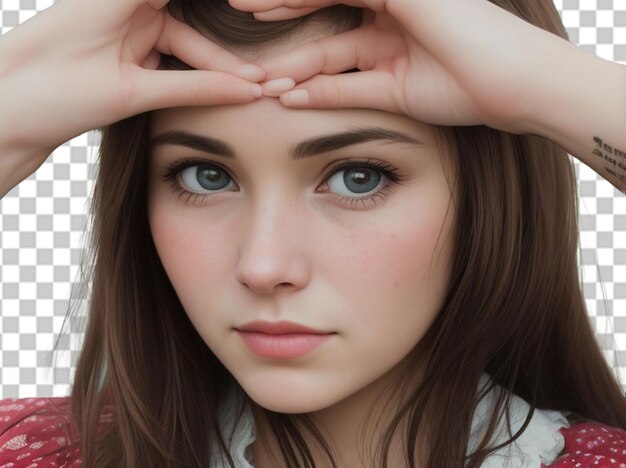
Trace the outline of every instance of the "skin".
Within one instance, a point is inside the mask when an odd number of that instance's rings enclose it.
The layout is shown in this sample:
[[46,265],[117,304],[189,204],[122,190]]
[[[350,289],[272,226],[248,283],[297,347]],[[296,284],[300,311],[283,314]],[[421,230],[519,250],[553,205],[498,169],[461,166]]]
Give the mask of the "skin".
[[[257,65],[250,64],[212,42],[188,25],[174,18],[164,9],[154,9],[166,4],[168,0],[98,0],[86,2],[81,0],[66,0],[55,4],[3,35],[0,43],[0,198],[37,170],[58,146],[87,131],[104,127],[132,116],[158,108],[251,102],[263,93],[257,82],[267,74]],[[163,72],[157,70],[161,53],[175,56],[196,69]],[[62,107],[65,116],[59,120],[58,113]],[[42,76],[46,77],[45,87],[39,82]]]
[[[444,166],[448,156],[436,146],[433,127],[403,115],[370,109],[290,109],[282,106],[275,97],[265,97],[248,104],[162,109],[153,114],[151,137],[169,130],[183,130],[223,140],[235,149],[235,159],[228,159],[179,145],[165,144],[152,149],[149,190],[149,219],[154,242],[165,269],[194,327],[252,400],[268,410],[285,413],[308,413],[333,443],[334,450],[344,466],[358,462],[358,430],[378,394],[393,375],[394,369],[420,340],[438,314],[448,287],[453,246],[449,235],[456,217]],[[306,356],[288,360],[276,360],[259,357],[247,348],[234,328],[254,320],[287,320],[337,334]],[[425,143],[421,148],[404,143],[368,142],[294,161],[287,149],[308,138],[349,129],[357,126],[378,126],[404,132]],[[343,171],[333,168],[346,159],[380,161],[395,168],[403,179],[400,184],[390,183],[386,198],[352,204],[341,197],[364,197],[343,181]],[[161,175],[165,167],[182,158],[198,158],[224,169],[229,186],[213,191],[198,184],[194,168],[185,170],[184,189],[209,196],[195,201],[178,195]],[[275,443],[261,421],[252,450],[255,467],[275,466],[261,440],[275,448]],[[264,55],[277,53],[285,43],[264,48]],[[382,191],[379,186],[364,195]]]
[[[325,108],[345,108],[364,107],[402,113],[431,124],[463,126],[483,124],[499,130],[522,135],[537,135],[556,143],[608,181],[619,191],[626,193],[626,66],[592,54],[561,37],[555,28],[542,29],[538,17],[531,23],[493,2],[482,0],[229,0],[230,4],[239,10],[252,12],[256,19],[274,21],[302,16],[322,8],[341,3],[364,8],[373,15],[356,30],[292,48],[261,63],[268,80],[280,77],[292,77],[299,85],[280,96],[281,103],[290,107]],[[544,22],[560,21],[554,8],[551,19],[546,9]],[[338,72],[356,67],[362,72],[345,75]]]

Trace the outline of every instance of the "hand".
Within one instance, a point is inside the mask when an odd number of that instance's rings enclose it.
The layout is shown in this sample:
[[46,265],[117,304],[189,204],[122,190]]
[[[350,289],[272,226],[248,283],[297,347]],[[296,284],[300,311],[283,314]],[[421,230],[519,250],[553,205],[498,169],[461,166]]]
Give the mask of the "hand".
[[[260,93],[260,86],[254,83],[264,78],[263,70],[214,44],[192,28],[170,16],[164,7],[169,0],[63,0],[32,18],[0,38],[0,141],[3,148],[45,148],[51,151],[64,142],[86,131],[104,126],[142,112],[167,107],[243,103],[255,100],[253,87]],[[157,70],[161,53],[174,55],[197,70]],[[37,164],[43,163],[48,154]]]
[[[340,3],[366,8],[363,24],[357,29],[305,44],[269,58],[256,62],[267,71],[267,81],[290,76],[297,84],[295,90],[304,89],[308,90],[309,100],[300,102],[290,99],[292,89],[280,96],[281,103],[286,106],[316,108],[363,107],[404,114],[426,123],[442,125],[485,125],[519,134],[517,124],[537,106],[537,90],[554,60],[554,43],[571,44],[485,0],[230,0],[232,7],[252,12],[258,20],[280,20],[307,14],[317,9]],[[353,73],[340,73],[354,68],[361,70]]]

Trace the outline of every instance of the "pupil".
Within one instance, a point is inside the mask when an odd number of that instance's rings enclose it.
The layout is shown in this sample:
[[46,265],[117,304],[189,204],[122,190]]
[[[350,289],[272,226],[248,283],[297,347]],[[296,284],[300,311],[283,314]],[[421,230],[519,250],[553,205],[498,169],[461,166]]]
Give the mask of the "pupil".
[[377,171],[366,168],[355,168],[344,172],[344,182],[351,191],[355,193],[366,193],[375,189],[379,184],[381,175]]
[[204,189],[211,190],[218,190],[223,188],[227,186],[229,179],[227,175],[220,170],[215,168],[207,167],[197,169],[196,174],[196,178],[199,183]]
[[356,182],[361,184],[368,181],[370,178],[369,174],[364,173],[366,172],[359,171],[361,172],[353,172],[352,175],[352,180]]
[[219,173],[213,169],[204,169],[202,172],[202,174],[208,176],[206,177],[212,181],[220,180],[219,179]]

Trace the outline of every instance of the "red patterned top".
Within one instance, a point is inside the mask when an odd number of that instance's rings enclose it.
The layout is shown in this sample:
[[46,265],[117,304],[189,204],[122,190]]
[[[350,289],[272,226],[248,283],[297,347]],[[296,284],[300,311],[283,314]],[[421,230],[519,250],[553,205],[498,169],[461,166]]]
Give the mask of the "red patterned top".
[[[46,467],[73,468],[82,465],[79,449],[68,446],[73,442],[68,431],[69,413],[69,397],[51,397],[47,398],[36,398],[8,399],[0,400],[0,468],[33,468]],[[100,423],[111,422],[111,412],[107,411],[105,416],[100,418]]]
[[[0,468],[30,468],[47,467],[72,468],[82,465],[78,448],[68,448],[69,436],[66,430],[69,397],[54,397],[50,398],[0,399]],[[565,440],[565,448],[559,457],[548,465],[542,464],[541,468],[626,468],[626,430],[591,422],[583,422],[559,429]],[[101,422],[109,422],[111,412],[105,417],[101,418]]]
[[597,467],[626,468],[626,432],[622,429],[597,423],[587,422],[573,425],[568,428],[562,428],[558,431],[565,437],[565,447],[562,454],[550,465],[541,465],[556,468],[583,467]]

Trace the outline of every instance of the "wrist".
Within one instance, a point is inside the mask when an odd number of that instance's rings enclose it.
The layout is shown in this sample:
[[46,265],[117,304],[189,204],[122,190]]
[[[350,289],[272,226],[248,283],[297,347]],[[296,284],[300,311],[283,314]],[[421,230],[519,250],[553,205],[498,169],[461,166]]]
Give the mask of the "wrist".
[[45,148],[34,145],[29,137],[28,131],[36,132],[36,129],[29,129],[23,120],[16,117],[24,105],[19,100],[20,95],[19,90],[12,82],[9,75],[0,75],[0,100],[3,104],[0,108],[0,198],[37,170],[52,152],[55,148]]
[[528,115],[517,123],[517,133],[537,135],[551,140],[603,177],[620,191],[626,193],[626,109],[626,66],[596,56],[574,46],[570,50],[559,53],[556,67],[552,73],[545,73],[545,79],[542,85],[538,86],[537,101]]
[[624,90],[626,83],[626,67],[599,57],[564,40],[557,40],[557,48],[545,54],[546,60],[538,69],[538,78],[532,100],[527,107],[524,115],[520,115],[511,123],[512,133],[538,135],[559,142],[565,129],[574,127],[585,121],[605,122],[609,116],[617,117],[620,109],[624,111]]
[[35,172],[45,161],[48,157],[50,153],[46,151],[3,146],[2,141],[0,141],[0,198],[4,197],[8,192]]

